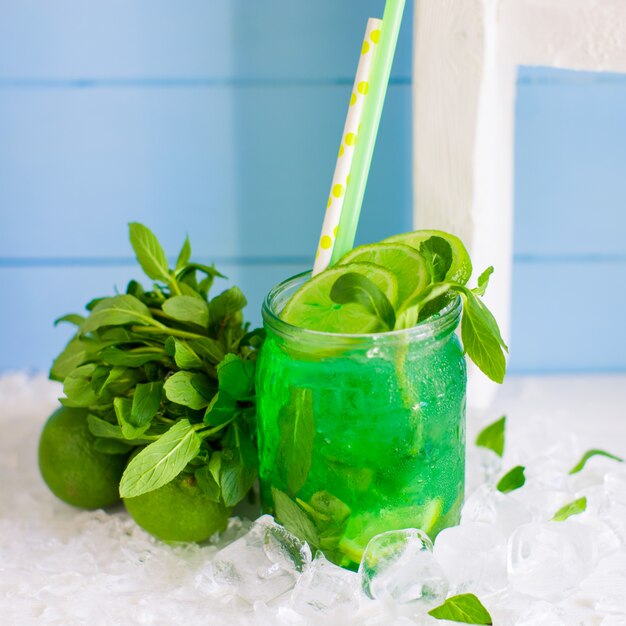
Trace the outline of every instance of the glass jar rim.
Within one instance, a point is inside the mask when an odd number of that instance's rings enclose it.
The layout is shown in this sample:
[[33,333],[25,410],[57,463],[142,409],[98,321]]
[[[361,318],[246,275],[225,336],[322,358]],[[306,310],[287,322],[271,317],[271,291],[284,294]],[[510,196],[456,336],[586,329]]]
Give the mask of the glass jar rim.
[[462,303],[459,295],[437,314],[422,321],[410,328],[376,333],[351,334],[345,333],[333,333],[308,329],[293,325],[281,319],[276,308],[280,296],[293,287],[302,283],[312,275],[310,270],[286,279],[271,289],[264,300],[262,308],[262,314],[265,325],[274,333],[282,337],[302,341],[348,343],[352,345],[359,344],[375,344],[400,340],[404,342],[408,340],[415,341],[431,338],[439,337],[452,331],[458,326],[462,311]]

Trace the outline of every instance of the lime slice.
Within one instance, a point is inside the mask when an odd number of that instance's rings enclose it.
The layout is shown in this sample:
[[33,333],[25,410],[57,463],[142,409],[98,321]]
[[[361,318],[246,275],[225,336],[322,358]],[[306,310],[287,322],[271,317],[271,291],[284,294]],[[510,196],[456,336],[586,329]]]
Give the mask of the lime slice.
[[337,262],[339,266],[355,262],[369,262],[383,267],[393,272],[397,278],[398,286],[398,304],[400,305],[410,297],[426,288],[430,281],[430,275],[425,260],[415,248],[403,243],[377,243],[360,246],[349,252]]
[[472,273],[472,266],[469,254],[461,240],[456,236],[446,232],[437,230],[420,230],[416,231],[392,236],[380,243],[401,243],[418,250],[422,242],[434,236],[443,238],[451,247],[453,256],[451,266],[446,275],[446,280],[460,283],[464,285],[469,281]]
[[375,536],[386,531],[413,528],[421,529],[428,534],[433,531],[442,514],[443,508],[443,499],[436,497],[420,506],[405,507],[383,511],[379,513],[365,513],[358,516],[352,516],[349,520],[345,535],[339,542],[339,549],[354,562],[359,563],[368,542]]
[[341,276],[351,272],[356,272],[365,276],[380,288],[395,308],[397,301],[398,286],[396,277],[390,270],[372,263],[352,263],[325,270],[302,285],[286,304],[280,316],[284,321],[299,327],[322,332],[352,334],[363,334],[384,331],[384,324],[357,303],[338,304],[331,300],[330,293],[335,281]]

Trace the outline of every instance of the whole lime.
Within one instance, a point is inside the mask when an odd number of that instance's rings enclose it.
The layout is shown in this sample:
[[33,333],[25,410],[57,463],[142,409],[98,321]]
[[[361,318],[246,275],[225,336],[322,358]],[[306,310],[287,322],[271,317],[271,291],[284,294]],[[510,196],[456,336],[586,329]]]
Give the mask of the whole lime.
[[169,483],[157,489],[139,496],[124,499],[125,506],[137,524],[156,537],[165,541],[188,541],[201,542],[207,540],[210,536],[226,527],[231,510],[219,503],[213,502],[200,488],[192,475],[181,474]]
[[61,407],[51,415],[44,427],[40,437],[38,455],[40,472],[46,484],[55,495],[66,503],[85,509],[96,509],[112,505],[119,501],[119,482],[126,464],[126,456],[105,454],[94,449],[95,438],[89,430],[87,420],[87,410],[80,408]]

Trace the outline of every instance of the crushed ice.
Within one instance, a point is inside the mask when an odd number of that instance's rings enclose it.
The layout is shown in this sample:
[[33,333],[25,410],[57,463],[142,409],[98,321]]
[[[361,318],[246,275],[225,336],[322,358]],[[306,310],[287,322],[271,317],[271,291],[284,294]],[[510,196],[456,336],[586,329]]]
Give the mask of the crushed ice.
[[[508,430],[506,455],[502,460],[487,450],[468,445],[468,488],[461,526],[442,531],[433,545],[420,531],[387,532],[370,546],[371,563],[363,563],[359,574],[346,571],[330,563],[265,516],[254,522],[232,518],[226,531],[207,545],[164,545],[137,527],[121,507],[111,511],[80,512],[60,502],[46,489],[37,470],[36,451],[40,427],[56,405],[60,387],[41,376],[14,374],[0,378],[0,608],[3,623],[90,624],[338,624],[443,624],[425,613],[448,595],[470,592],[478,595],[498,625],[533,626],[626,626],[626,467],[598,457],[580,474],[568,476],[567,471],[585,450],[574,437],[546,431],[545,420],[532,420]],[[527,466],[525,487],[504,496],[494,489],[499,475],[519,463]],[[548,521],[559,507],[583,495],[588,498],[588,510],[561,523]]]

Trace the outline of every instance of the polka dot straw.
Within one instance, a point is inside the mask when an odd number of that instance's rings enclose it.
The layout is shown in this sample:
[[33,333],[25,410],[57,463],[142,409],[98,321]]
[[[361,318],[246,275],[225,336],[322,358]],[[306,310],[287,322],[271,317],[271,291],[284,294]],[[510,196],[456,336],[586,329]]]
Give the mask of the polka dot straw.
[[374,54],[380,39],[381,20],[372,18],[368,22],[347,116],[332,183],[326,212],[314,265],[313,275],[318,274],[329,266],[337,233],[354,154],[354,148],[357,142],[359,129],[363,114],[364,103],[369,91],[369,82]]

